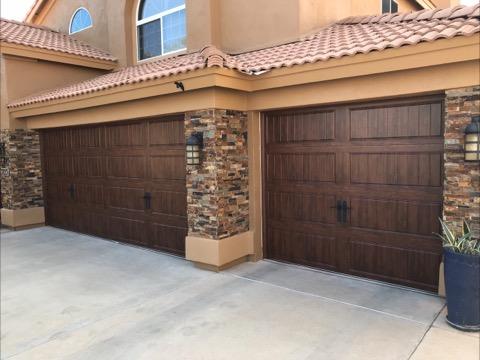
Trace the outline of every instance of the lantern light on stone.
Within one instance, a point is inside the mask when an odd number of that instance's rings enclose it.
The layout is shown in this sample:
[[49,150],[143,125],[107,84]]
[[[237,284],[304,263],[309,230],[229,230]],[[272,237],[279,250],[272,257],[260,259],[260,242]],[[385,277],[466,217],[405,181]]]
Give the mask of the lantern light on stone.
[[201,149],[203,145],[203,133],[192,133],[192,135],[187,139],[186,144],[186,153],[187,165],[200,165],[200,155]]
[[471,123],[465,128],[465,144],[464,148],[465,154],[465,161],[480,161],[480,116],[477,115],[472,117]]

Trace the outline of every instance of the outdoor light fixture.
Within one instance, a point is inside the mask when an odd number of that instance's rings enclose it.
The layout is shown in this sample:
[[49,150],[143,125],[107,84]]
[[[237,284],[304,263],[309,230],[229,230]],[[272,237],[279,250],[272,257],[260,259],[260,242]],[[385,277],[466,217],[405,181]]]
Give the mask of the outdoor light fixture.
[[465,128],[465,148],[464,146],[465,154],[465,161],[480,161],[480,116],[478,115],[472,117],[471,123]]
[[203,145],[203,134],[201,133],[192,133],[192,135],[187,139],[186,144],[186,151],[187,165],[199,165],[200,163],[200,152]]

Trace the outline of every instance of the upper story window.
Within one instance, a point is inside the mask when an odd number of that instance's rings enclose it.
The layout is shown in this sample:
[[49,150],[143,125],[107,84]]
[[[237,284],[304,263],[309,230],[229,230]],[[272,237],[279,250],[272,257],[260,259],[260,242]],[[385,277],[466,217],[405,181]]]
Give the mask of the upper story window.
[[398,5],[397,1],[393,0],[382,0],[382,13],[397,13],[398,11]]
[[92,27],[92,19],[88,10],[82,7],[76,10],[70,22],[69,33],[72,34],[89,28]]
[[138,45],[138,57],[140,61],[149,58],[169,54],[186,49],[186,28],[185,5],[185,0],[142,0],[139,5],[137,21]]

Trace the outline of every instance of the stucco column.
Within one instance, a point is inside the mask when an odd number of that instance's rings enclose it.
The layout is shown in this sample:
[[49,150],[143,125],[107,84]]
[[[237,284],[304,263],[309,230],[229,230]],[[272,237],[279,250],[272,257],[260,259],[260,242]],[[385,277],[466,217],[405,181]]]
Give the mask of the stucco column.
[[249,207],[247,133],[247,114],[243,112],[220,109],[206,109],[185,114],[185,135],[187,140],[193,132],[204,134],[200,165],[187,165],[187,197],[188,235],[186,241],[186,258],[198,264],[210,267],[214,270],[218,270],[253,253],[253,237],[249,230]]
[[445,120],[444,191],[443,218],[457,230],[461,229],[463,218],[469,222],[476,237],[480,237],[480,170],[478,162],[464,162],[464,129],[471,121],[471,116],[480,114],[480,86],[457,89],[446,91]]
[[33,130],[15,129],[2,129],[0,132],[0,141],[5,148],[6,161],[1,164],[1,185],[2,201],[1,218],[2,224],[14,228],[20,228],[28,226],[44,224],[44,217],[42,179],[39,133]]

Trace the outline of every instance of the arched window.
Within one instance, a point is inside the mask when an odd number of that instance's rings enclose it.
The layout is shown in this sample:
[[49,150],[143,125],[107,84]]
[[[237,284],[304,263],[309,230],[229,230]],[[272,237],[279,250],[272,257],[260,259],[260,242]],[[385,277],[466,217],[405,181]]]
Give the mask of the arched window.
[[185,7],[185,0],[142,0],[139,4],[137,20],[138,58],[141,60],[177,52],[186,49],[186,30]]
[[77,9],[72,17],[70,22],[69,33],[71,34],[79,32],[88,28],[92,27],[92,19],[88,10],[82,7],[78,9]]

